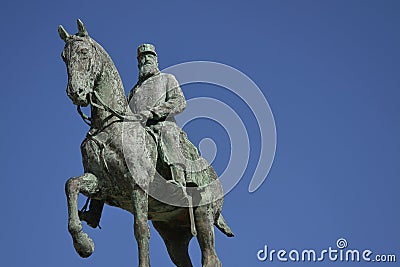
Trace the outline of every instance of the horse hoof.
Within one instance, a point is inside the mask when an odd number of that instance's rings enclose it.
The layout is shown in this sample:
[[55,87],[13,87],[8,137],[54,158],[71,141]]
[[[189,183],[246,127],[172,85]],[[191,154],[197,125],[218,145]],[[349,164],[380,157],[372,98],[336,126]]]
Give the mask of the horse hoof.
[[90,256],[93,253],[94,249],[94,244],[92,240],[87,234],[83,232],[79,232],[73,237],[73,241],[74,247],[76,251],[82,258],[86,258]]

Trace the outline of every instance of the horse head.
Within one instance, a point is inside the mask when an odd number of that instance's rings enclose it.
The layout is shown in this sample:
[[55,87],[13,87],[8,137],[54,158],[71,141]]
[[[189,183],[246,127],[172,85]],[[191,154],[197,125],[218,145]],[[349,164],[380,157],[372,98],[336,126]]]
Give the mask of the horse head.
[[96,80],[99,76],[101,72],[101,66],[98,59],[99,55],[94,40],[90,38],[82,21],[78,19],[77,23],[78,25],[78,33],[71,35],[60,25],[58,31],[61,39],[65,41],[65,46],[62,55],[63,60],[66,64],[68,76],[68,83],[66,91],[69,97],[75,105],[86,106],[90,103],[91,92],[93,92]]

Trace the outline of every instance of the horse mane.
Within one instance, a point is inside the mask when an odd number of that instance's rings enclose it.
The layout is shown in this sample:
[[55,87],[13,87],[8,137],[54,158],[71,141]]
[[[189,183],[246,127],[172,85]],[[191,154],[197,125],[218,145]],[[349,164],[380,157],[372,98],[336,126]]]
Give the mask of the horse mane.
[[106,61],[102,63],[104,64],[108,64],[113,70],[113,74],[117,76],[115,78],[119,79],[118,80],[118,82],[120,87],[120,91],[121,89],[124,95],[125,95],[124,87],[119,73],[112,59],[106,50],[98,43],[93,39],[90,37],[88,37],[90,42],[96,51],[96,56],[98,56],[99,57],[95,60],[94,64],[98,64],[102,61],[100,60],[103,59]]

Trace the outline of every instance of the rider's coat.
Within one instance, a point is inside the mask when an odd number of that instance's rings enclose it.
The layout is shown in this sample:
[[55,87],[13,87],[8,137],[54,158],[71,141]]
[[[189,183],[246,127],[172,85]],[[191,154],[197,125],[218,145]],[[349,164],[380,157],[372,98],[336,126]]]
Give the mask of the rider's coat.
[[208,164],[204,159],[200,157],[196,147],[191,143],[182,129],[176,125],[174,115],[181,113],[186,108],[186,101],[182,91],[175,77],[171,74],[159,73],[139,82],[138,82],[130,92],[128,98],[129,105],[134,113],[140,113],[146,111],[151,111],[153,115],[153,119],[148,120],[146,124],[155,134],[158,142],[158,146],[159,156],[164,163],[169,166],[182,166],[186,171],[186,177],[182,180],[199,185],[204,184],[202,172],[208,170]]

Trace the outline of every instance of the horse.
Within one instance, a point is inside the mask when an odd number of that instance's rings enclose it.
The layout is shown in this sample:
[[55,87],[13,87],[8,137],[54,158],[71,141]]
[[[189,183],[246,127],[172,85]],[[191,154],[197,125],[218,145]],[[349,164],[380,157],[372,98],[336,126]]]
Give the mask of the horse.
[[[150,267],[149,244],[150,233],[148,220],[151,220],[153,225],[163,239],[172,262],[177,266],[185,267],[192,266],[188,251],[188,244],[194,235],[192,226],[196,228],[198,241],[202,255],[202,267],[223,266],[215,251],[214,225],[228,236],[234,236],[221,214],[223,199],[218,192],[221,186],[213,168],[209,164],[208,171],[210,180],[216,179],[213,187],[205,187],[200,196],[211,197],[212,201],[194,206],[176,206],[164,203],[151,196],[148,190],[156,179],[157,153],[157,142],[143,124],[141,116],[132,112],[127,101],[120,76],[112,60],[103,47],[90,37],[82,21],[78,19],[78,33],[71,35],[60,25],[58,29],[60,37],[65,43],[62,58],[66,65],[68,77],[67,94],[84,120],[91,126],[81,146],[81,150],[84,173],[76,177],[72,177],[66,181],[65,186],[68,208],[68,230],[72,238],[75,250],[82,257],[88,257],[94,252],[94,242],[83,230],[78,208],[78,195],[82,194],[91,199],[102,201],[106,204],[118,207],[131,213],[134,217],[134,234],[138,247],[139,267]],[[90,106],[91,118],[82,113],[81,107]],[[193,214],[191,225],[190,207]]]

